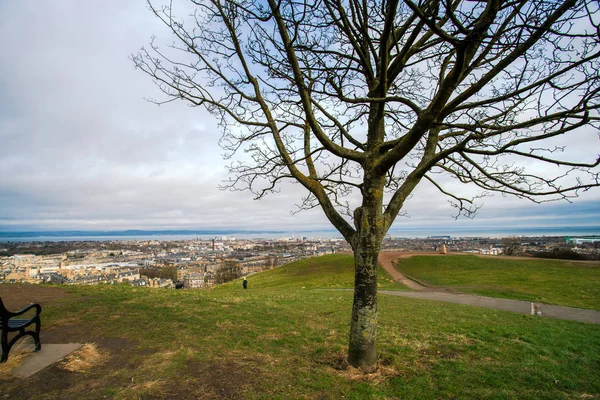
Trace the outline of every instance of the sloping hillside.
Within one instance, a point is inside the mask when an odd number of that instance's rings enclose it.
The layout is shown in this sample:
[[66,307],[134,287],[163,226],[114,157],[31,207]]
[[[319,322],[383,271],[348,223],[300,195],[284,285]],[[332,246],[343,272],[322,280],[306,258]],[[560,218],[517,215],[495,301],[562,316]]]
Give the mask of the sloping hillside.
[[88,343],[87,351],[53,365],[26,379],[12,379],[0,369],[0,398],[29,399],[266,399],[590,399],[599,397],[600,325],[554,320],[474,307],[390,296],[379,296],[378,349],[380,356],[380,371],[366,377],[344,363],[353,293],[348,290],[310,290],[322,287],[352,287],[352,256],[334,255],[303,261],[251,276],[249,290],[243,290],[239,281],[210,290],[178,290],[135,288],[124,285],[71,286],[0,285],[0,296],[43,302],[41,343]]
[[[342,254],[332,254],[319,257],[300,260],[280,267],[276,269],[256,274],[248,277],[250,288],[303,288],[307,289],[322,288],[352,288],[354,284],[354,260],[352,255]],[[379,285],[381,289],[406,290],[403,286],[393,282],[387,272],[380,268],[378,275]]]
[[600,262],[552,260],[540,259],[521,259],[509,257],[500,257],[456,255],[441,256],[417,256],[399,259],[397,265],[398,270],[406,275],[428,286],[449,288],[457,292],[546,303],[567,306],[600,310]]

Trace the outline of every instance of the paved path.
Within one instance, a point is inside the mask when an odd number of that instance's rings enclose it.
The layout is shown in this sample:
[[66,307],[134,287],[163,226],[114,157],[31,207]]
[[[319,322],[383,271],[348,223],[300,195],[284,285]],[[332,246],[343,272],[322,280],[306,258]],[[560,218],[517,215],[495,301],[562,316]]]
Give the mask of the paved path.
[[22,378],[26,378],[36,373],[63,358],[82,347],[82,344],[70,343],[72,344],[43,344],[41,350],[30,354],[23,360],[21,364],[15,367],[9,374]]
[[[397,296],[439,301],[496,309],[515,312],[525,314],[532,314],[532,303],[528,301],[513,300],[461,294],[430,292],[410,292],[390,291],[384,290],[379,293]],[[589,323],[600,324],[600,312],[591,310],[535,303],[541,313],[541,317],[547,317],[566,320],[570,320]]]
[[600,324],[600,313],[599,311],[535,303],[535,310],[534,303],[527,301],[493,298],[481,296],[451,293],[448,289],[429,288],[407,278],[398,271],[397,271],[391,262],[401,257],[411,256],[415,253],[384,252],[380,252],[379,263],[391,276],[394,281],[401,283],[416,291],[412,292],[389,291],[385,290],[378,292],[385,294],[406,297],[448,302],[515,312],[525,314],[534,314],[546,317],[598,324]]

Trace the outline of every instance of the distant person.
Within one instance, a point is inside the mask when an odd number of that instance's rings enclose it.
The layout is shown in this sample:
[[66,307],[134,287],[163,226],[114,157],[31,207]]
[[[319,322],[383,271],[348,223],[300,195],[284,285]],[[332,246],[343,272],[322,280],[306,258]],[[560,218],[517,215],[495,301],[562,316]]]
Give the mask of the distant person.
[[247,289],[248,285],[248,282],[246,277],[244,277],[243,282],[243,289]]

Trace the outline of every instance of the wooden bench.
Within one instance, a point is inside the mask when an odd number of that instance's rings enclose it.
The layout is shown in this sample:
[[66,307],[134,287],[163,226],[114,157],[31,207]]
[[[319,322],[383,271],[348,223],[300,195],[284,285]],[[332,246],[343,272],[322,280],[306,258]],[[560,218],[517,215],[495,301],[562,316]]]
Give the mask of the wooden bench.
[[[17,341],[24,336],[29,335],[33,337],[35,342],[35,351],[41,350],[41,343],[39,338],[39,334],[41,326],[40,315],[42,307],[38,304],[31,304],[18,312],[11,312],[6,309],[0,296],[0,318],[1,340],[1,352],[0,364],[7,361],[9,352],[11,348]],[[15,318],[23,315],[31,309],[36,309],[35,315],[29,319],[25,318]],[[35,330],[24,330],[29,326],[35,323]],[[13,338],[9,340],[8,335],[12,332],[18,332]]]

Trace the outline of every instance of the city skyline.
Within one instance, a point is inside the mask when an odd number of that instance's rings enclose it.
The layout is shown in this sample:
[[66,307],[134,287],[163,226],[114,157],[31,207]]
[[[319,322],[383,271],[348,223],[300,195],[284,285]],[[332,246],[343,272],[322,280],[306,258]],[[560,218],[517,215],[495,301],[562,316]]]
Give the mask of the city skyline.
[[[169,38],[164,29],[140,1],[115,1],[103,4],[66,1],[55,4],[24,1],[0,3],[0,45],[4,55],[0,61],[0,169],[0,231],[53,230],[204,229],[272,230],[333,230],[320,208],[291,215],[305,193],[299,184],[286,183],[281,192],[254,202],[250,193],[221,191],[216,187],[228,177],[218,144],[220,133],[215,119],[201,108],[191,108],[182,103],[170,103],[159,107],[144,99],[160,97],[160,93],[148,78],[135,69],[128,57],[150,41],[152,35]],[[475,219],[452,219],[454,209],[432,186],[422,185],[406,203],[407,218],[399,217],[391,230],[422,228],[468,229],[569,226],[587,227],[600,225],[600,191],[595,187],[570,204],[564,202],[535,205],[529,201],[499,196],[482,199],[483,207]],[[589,131],[571,138],[567,150],[572,158],[591,160],[598,154],[598,132]]]

